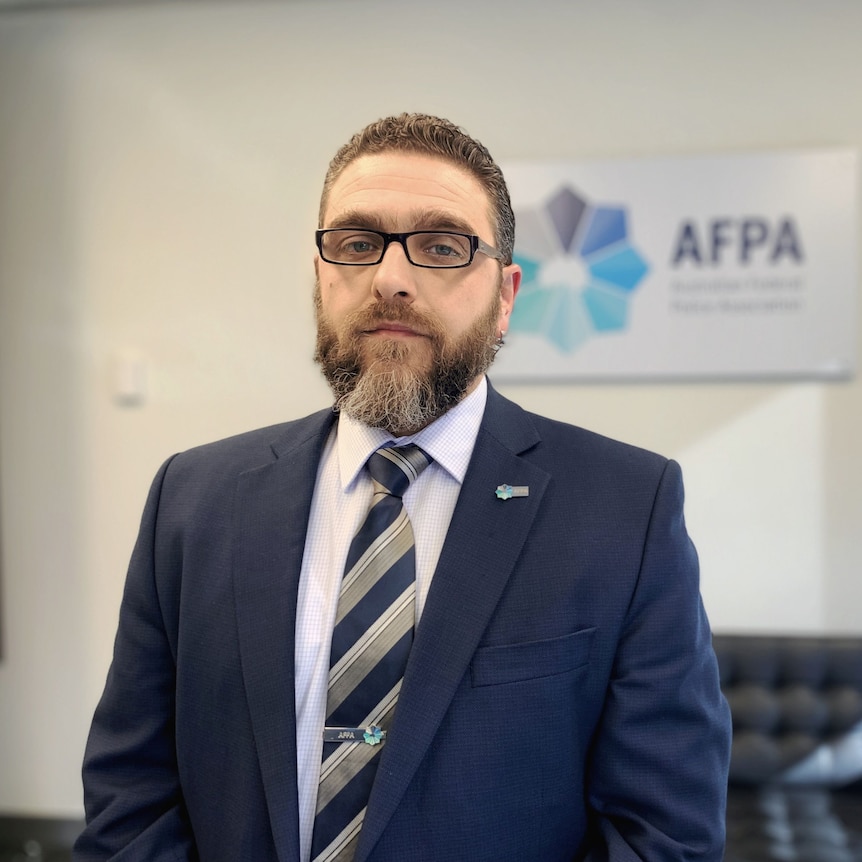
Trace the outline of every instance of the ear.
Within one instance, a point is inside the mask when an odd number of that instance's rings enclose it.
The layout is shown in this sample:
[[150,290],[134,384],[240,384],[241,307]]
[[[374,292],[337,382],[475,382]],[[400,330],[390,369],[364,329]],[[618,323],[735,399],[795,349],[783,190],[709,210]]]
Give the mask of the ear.
[[514,304],[515,299],[521,283],[522,271],[519,265],[514,263],[502,268],[502,278],[500,290],[501,300],[501,308],[499,322],[500,332],[506,332],[509,328],[509,320]]

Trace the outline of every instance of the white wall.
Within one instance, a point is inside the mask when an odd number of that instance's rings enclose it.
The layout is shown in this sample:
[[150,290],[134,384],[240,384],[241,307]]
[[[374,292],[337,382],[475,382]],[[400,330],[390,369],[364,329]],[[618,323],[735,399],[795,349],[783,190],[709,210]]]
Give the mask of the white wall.
[[[850,0],[728,0],[721,4],[673,0],[439,1],[432,6],[383,0],[172,4],[0,15],[0,468],[2,472],[3,660],[0,664],[0,810],[76,816],[81,810],[78,771],[86,730],[108,664],[124,572],[148,482],[164,456],[195,443],[302,414],[327,403],[327,392],[312,362],[311,255],[319,183],[331,153],[357,128],[385,113],[419,109],[449,116],[485,142],[500,161],[523,157],[580,158],[862,144],[862,5]],[[704,595],[716,630],[862,631],[862,580],[857,576],[862,516],[862,382],[838,383],[507,386],[503,391],[529,408],[661,451],[681,460],[687,478],[689,523],[702,555]],[[112,401],[112,363],[131,350],[146,361],[146,400],[135,408]]]

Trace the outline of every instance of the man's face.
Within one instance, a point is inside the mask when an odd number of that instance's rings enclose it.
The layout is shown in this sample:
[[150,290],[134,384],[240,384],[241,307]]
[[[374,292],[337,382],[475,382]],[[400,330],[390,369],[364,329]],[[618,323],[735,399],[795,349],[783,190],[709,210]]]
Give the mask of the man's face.
[[[457,269],[426,269],[410,265],[400,244],[392,242],[378,266],[342,266],[315,259],[318,330],[317,358],[335,393],[337,406],[356,418],[398,436],[414,433],[457,403],[475,387],[490,362],[500,333],[506,331],[521,275],[516,264],[501,269],[498,262],[477,251],[471,266]],[[488,194],[471,174],[448,161],[430,156],[392,151],[361,157],[348,165],[331,188],[322,227],[360,227],[392,232],[442,229],[475,234],[493,246],[494,238]]]

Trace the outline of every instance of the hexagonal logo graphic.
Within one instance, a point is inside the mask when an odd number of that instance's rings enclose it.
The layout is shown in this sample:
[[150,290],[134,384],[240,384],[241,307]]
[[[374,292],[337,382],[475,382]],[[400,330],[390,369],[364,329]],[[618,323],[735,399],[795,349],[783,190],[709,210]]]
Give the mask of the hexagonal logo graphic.
[[632,295],[649,270],[649,266],[629,240],[628,215],[624,207],[591,204],[568,185],[564,185],[541,206],[515,211],[517,229],[514,259],[523,269],[522,283],[510,322],[510,331],[540,335],[563,353],[572,353],[588,339],[601,334],[625,329],[628,323],[629,303]]

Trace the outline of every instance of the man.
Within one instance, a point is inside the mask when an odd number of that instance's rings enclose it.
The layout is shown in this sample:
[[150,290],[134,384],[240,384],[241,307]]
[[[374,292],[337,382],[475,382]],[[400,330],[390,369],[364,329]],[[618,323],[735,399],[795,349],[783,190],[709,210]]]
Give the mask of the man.
[[[321,201],[316,294],[318,360],[335,394],[335,409],[176,455],[162,468],[151,490],[129,572],[111,672],[93,723],[84,769],[88,825],[76,848],[76,860],[282,860],[396,860],[550,862],[576,859],[721,860],[729,723],[699,592],[696,555],[684,529],[680,469],[664,458],[525,412],[493,391],[484,375],[507,328],[521,275],[513,261],[514,219],[502,174],[483,147],[449,122],[423,115],[404,115],[375,122],[352,139],[331,162]],[[373,683],[379,687],[362,708],[340,714]],[[382,532],[369,526],[373,512],[391,511]],[[377,470],[379,463],[402,483],[394,491]],[[366,620],[353,623],[358,609],[378,605]]]

